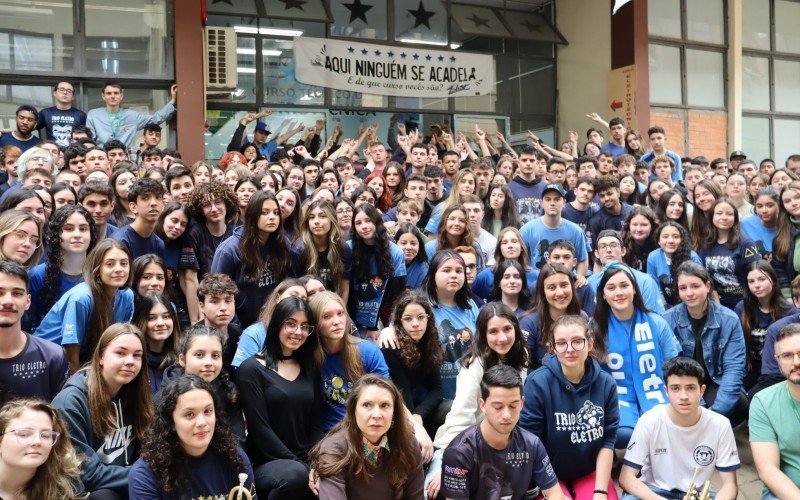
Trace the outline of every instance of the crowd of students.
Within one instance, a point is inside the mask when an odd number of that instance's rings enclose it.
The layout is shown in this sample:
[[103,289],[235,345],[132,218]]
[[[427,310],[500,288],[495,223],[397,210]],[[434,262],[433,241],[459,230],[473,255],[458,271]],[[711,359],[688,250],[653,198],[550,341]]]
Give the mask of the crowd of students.
[[[666,130],[653,125],[645,138],[620,120],[587,115],[609,130],[590,128],[580,156],[577,133],[556,150],[530,134],[531,145],[510,146],[501,134],[453,133],[443,124],[425,131],[394,120],[382,141],[376,124],[346,139],[338,126],[324,143],[324,121],[270,138],[264,112],[245,115],[220,161],[185,164],[176,150],[159,150],[160,127],[174,103],[150,118],[121,108],[122,88],[113,82],[102,87],[105,110],[92,110],[84,123],[68,102],[70,83],[55,85],[56,111],[20,106],[10,144],[1,149],[4,180],[0,193],[0,411],[0,499],[224,498],[239,482],[256,498],[534,498],[617,499],[619,485],[626,498],[683,498],[692,483],[702,485],[717,470],[722,478],[716,498],[736,498],[738,455],[732,429],[749,421],[752,452],[767,498],[800,498],[800,257],[800,155],[756,165],[738,150],[729,159],[681,158],[666,148]],[[67,142],[51,137],[58,110],[75,116]],[[146,142],[134,156],[128,145],[141,128]],[[614,468],[615,450],[625,450],[621,470]]]

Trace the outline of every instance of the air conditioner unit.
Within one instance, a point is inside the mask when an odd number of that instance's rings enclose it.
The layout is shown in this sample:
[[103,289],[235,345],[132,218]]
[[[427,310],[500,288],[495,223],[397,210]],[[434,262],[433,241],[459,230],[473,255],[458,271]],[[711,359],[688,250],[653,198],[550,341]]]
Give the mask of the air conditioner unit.
[[206,90],[211,91],[231,91],[236,90],[238,83],[237,62],[237,35],[233,27],[205,27],[204,32],[206,57],[205,74]]

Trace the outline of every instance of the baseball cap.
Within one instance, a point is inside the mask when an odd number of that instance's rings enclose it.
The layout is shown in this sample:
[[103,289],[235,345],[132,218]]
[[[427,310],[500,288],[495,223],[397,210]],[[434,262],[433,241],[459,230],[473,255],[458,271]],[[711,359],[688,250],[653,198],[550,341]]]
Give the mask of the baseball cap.
[[597,237],[597,240],[607,237],[612,237],[616,239],[621,243],[623,242],[622,234],[618,231],[610,229],[607,229],[600,232]]
[[257,122],[255,129],[255,131],[262,131],[267,133],[267,134],[271,133],[271,131],[266,123],[261,122]]
[[566,193],[562,185],[557,183],[551,183],[546,185],[542,193],[542,197],[543,196],[549,191],[556,191],[561,197],[565,197]]
[[731,159],[731,160],[736,157],[740,157],[744,159],[748,158],[747,157],[745,153],[743,151],[739,150],[735,150],[730,154],[729,159]]

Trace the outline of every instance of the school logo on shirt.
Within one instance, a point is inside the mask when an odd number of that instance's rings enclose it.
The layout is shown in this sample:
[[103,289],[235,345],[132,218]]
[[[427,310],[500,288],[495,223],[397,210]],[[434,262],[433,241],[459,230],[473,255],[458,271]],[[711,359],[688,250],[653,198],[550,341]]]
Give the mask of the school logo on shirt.
[[597,405],[593,404],[590,400],[586,400],[580,410],[576,413],[554,412],[556,427],[557,431],[571,432],[570,438],[572,443],[586,443],[595,441],[603,437],[604,429],[604,412],[603,408]]
[[699,445],[694,449],[693,456],[696,463],[700,466],[707,466],[713,463],[715,458],[715,453],[713,449],[708,446],[704,445]]

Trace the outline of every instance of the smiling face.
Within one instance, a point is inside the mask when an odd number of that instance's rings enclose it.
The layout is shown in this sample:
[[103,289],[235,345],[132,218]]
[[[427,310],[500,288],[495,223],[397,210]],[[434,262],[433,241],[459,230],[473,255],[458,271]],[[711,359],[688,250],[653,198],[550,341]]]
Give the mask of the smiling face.
[[673,226],[665,226],[659,234],[659,238],[658,243],[661,249],[670,257],[680,246],[682,239],[679,229]]
[[467,214],[461,210],[452,210],[445,221],[444,231],[447,235],[456,238],[460,238],[465,232],[467,225]]
[[201,206],[204,217],[207,223],[224,223],[227,215],[227,210],[224,201],[216,197],[215,197],[204,200]]
[[132,334],[123,334],[111,341],[106,347],[101,356],[99,363],[102,369],[102,377],[112,394],[116,394],[122,386],[132,381],[138,374],[142,367],[142,361],[144,354],[144,347],[138,337]]
[[[46,462],[54,445],[53,441],[44,441],[38,437],[44,432],[54,430],[53,422],[49,415],[43,412],[30,409],[25,409],[16,417],[9,420],[6,427],[5,433],[0,439],[0,455],[4,464],[9,470],[24,471],[35,471]],[[20,431],[25,434],[30,434],[25,431],[31,431],[32,435],[30,438],[21,438],[13,431]],[[21,444],[20,441],[27,442],[27,444]],[[62,435],[59,439],[65,439]]]
[[560,312],[565,311],[571,302],[573,297],[572,286],[568,276],[560,273],[557,273],[545,279],[543,283],[545,299],[549,307]]
[[697,208],[704,212],[708,211],[716,200],[714,194],[709,190],[702,186],[697,185],[695,188],[694,194],[695,204]]
[[164,232],[169,240],[174,240],[180,237],[186,230],[189,221],[187,216],[180,210],[174,210],[165,217],[163,225]]
[[278,336],[283,355],[288,355],[300,348],[305,342],[308,337],[301,329],[301,328],[310,326],[308,317],[304,311],[295,311],[284,322],[281,326]]
[[162,342],[168,339],[173,334],[174,323],[171,314],[163,304],[158,303],[153,306],[148,315],[146,336],[149,341]]
[[502,359],[509,353],[514,343],[516,334],[515,327],[509,319],[499,316],[494,316],[487,321],[486,334],[486,341],[489,348],[496,353]]
[[175,431],[185,452],[190,456],[197,457],[202,456],[208,448],[213,437],[216,419],[216,415],[212,396],[204,389],[194,389],[181,394],[178,398],[172,416]]
[[653,227],[649,219],[642,215],[637,215],[630,219],[630,233],[634,240],[638,241],[642,241],[649,237],[653,229]]
[[193,178],[188,175],[177,177],[170,180],[169,191],[171,198],[184,204],[188,202],[189,195],[191,194],[194,189],[194,183]]
[[145,266],[137,286],[137,293],[141,296],[156,295],[163,294],[166,286],[166,277],[163,269],[159,264],[151,262]]
[[220,373],[222,368],[222,345],[218,337],[212,336],[201,335],[194,338],[185,355],[182,352],[179,356],[179,364],[185,369],[185,374],[198,376],[209,382],[215,380]]
[[376,226],[372,220],[365,212],[361,211],[355,216],[353,226],[356,232],[367,244],[371,244],[375,238]]
[[253,194],[257,192],[256,186],[250,182],[243,182],[235,192],[238,202],[239,207],[242,208],[246,207],[250,200]]
[[420,249],[419,241],[416,236],[410,233],[403,233],[397,240],[397,244],[403,252],[405,261],[408,265],[418,254]]
[[116,248],[111,248],[105,253],[98,273],[100,281],[106,288],[109,293],[114,293],[126,284],[130,270],[130,263],[128,254],[123,250]]
[[724,230],[730,230],[733,226],[735,218],[734,217],[734,213],[735,209],[727,203],[718,203],[714,209],[712,219],[713,225],[719,229]]
[[604,298],[615,314],[627,318],[632,314],[634,306],[633,302],[635,294],[634,287],[628,274],[624,271],[620,271],[615,274],[607,281],[603,291]]

